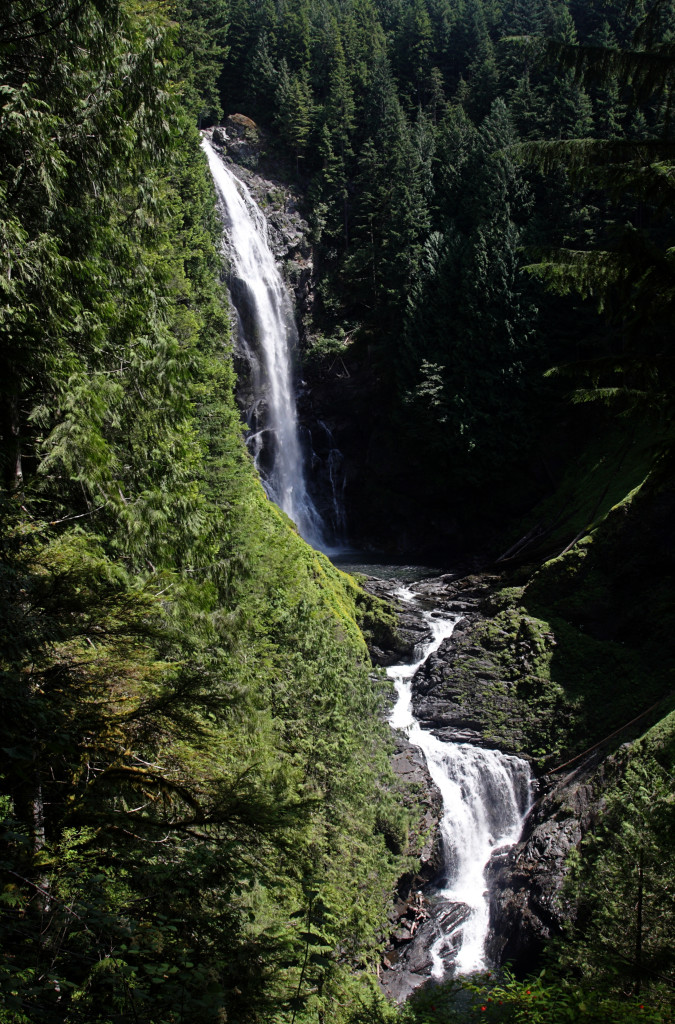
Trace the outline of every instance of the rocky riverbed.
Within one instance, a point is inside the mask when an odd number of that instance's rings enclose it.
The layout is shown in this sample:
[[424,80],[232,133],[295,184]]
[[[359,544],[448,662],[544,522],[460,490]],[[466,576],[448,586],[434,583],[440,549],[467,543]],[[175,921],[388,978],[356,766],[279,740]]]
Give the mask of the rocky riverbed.
[[[413,658],[416,647],[431,638],[421,607],[434,608],[440,615],[457,614],[462,616],[455,630],[417,672],[412,686],[414,711],[424,728],[445,741],[469,742],[525,756],[521,746],[522,701],[513,682],[515,669],[506,665],[503,649],[484,642],[492,618],[494,594],[501,580],[488,574],[457,578],[449,575],[414,584],[423,606],[412,605],[397,596],[397,582],[368,579],[365,589],[390,602],[398,617],[400,642],[396,648],[373,648],[373,662],[386,666]],[[521,973],[534,968],[545,945],[560,932],[569,913],[562,890],[568,852],[577,846],[597,816],[607,766],[598,752],[577,763],[571,771],[542,778],[519,844],[502,852],[496,849],[487,871],[490,900],[490,932],[486,954],[494,965],[510,961]],[[424,816],[416,835],[427,834],[419,872],[401,879],[390,913],[391,931],[380,974],[382,990],[399,1002],[431,977],[430,948],[439,930],[461,922],[461,904],[451,912],[458,920],[444,921],[450,908],[434,899],[434,885],[442,865],[442,855],[436,838],[442,800],[425,767],[423,754],[397,733],[393,770],[423,793]],[[526,673],[537,653],[529,649],[526,631],[522,631],[516,647],[510,646],[517,667]],[[534,649],[540,638],[535,636],[529,642]],[[495,694],[502,697],[495,710]]]

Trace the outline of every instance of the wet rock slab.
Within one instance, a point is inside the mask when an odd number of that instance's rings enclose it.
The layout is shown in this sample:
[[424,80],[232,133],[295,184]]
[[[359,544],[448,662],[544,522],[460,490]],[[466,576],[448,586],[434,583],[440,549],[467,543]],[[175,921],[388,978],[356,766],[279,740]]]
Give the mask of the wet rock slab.
[[301,198],[285,182],[262,173],[262,160],[266,146],[264,133],[251,119],[240,114],[227,116],[224,125],[204,132],[225,159],[229,168],[247,187],[265,216],[269,245],[277,260],[281,261],[287,282],[294,290],[298,309],[305,313],[311,303],[313,260],[309,226],[301,211]]
[[400,938],[391,945],[385,954],[379,976],[380,987],[387,996],[398,1003],[405,1001],[413,991],[431,979],[434,965],[431,950],[440,935],[446,935],[444,947],[439,953],[445,975],[451,974],[458,949],[452,937],[472,912],[466,904],[440,901],[426,909],[420,892],[420,914],[411,924],[410,928],[401,930]]
[[427,600],[441,596],[444,614],[455,614],[460,618],[454,631],[428,659],[416,674],[412,686],[413,710],[421,726],[446,742],[466,742],[511,753],[522,752],[519,705],[512,680],[503,677],[503,668],[494,652],[488,649],[480,639],[480,627],[487,617],[482,607],[499,581],[495,576],[481,575],[454,580],[447,578],[428,581],[417,586]]
[[370,652],[373,663],[382,667],[388,667],[397,664],[412,662],[415,656],[415,651],[419,646],[432,640],[433,636],[423,613],[423,608],[418,604],[405,601],[397,592],[401,586],[400,582],[369,577],[363,584],[366,591],[388,602],[397,615],[398,642],[385,648],[377,645],[371,645]]
[[501,855],[494,856],[488,868],[487,877],[491,892],[490,911],[490,932],[487,953],[495,963],[511,962],[519,973],[527,973],[537,968],[541,954],[550,940],[561,934],[572,913],[564,894],[564,884],[568,871],[567,858],[571,850],[578,847],[585,833],[593,826],[601,809],[607,776],[615,770],[613,757],[603,760],[600,755],[590,758],[565,777],[544,782],[542,794],[530,811],[519,843]]
[[398,918],[408,917],[409,901],[415,902],[412,893],[435,877],[442,868],[443,858],[438,831],[438,826],[442,811],[442,798],[429,773],[424,755],[420,748],[410,743],[402,733],[395,733],[396,745],[391,764],[395,775],[404,782],[418,811],[418,819],[412,830],[410,839],[411,853],[419,857],[420,869],[416,875],[406,875],[399,883],[395,912],[389,919],[395,927]]
[[[486,952],[492,963],[514,962],[520,971],[533,969],[542,950],[553,935],[558,935],[569,912],[561,896],[568,852],[579,843],[594,812],[594,783],[578,775],[562,783],[548,785],[528,816],[522,840],[512,849],[496,850],[485,874],[490,894],[491,931]],[[483,577],[458,581],[443,577],[413,586],[426,606],[438,608],[440,614],[462,616],[454,632],[416,673],[412,684],[415,715],[424,727],[443,740],[513,751],[518,717],[517,703],[503,686],[504,705],[501,712],[505,725],[501,735],[494,733],[494,717],[485,712],[489,701],[491,713],[500,691],[498,668],[490,652],[476,642],[476,625],[485,620],[482,605],[494,582]],[[432,883],[415,890],[412,880],[406,898],[399,898],[391,914],[391,938],[379,977],[385,994],[400,1002],[431,978],[433,965],[430,950],[442,930],[451,932],[462,923],[462,912],[434,900]],[[378,596],[394,600],[405,630],[410,660],[416,643],[429,637],[424,635],[424,618],[415,606],[402,606],[395,594],[396,583],[378,581],[371,586]],[[409,744],[398,748],[395,760],[401,775],[422,771],[423,755]],[[445,972],[451,974],[456,953],[451,939],[442,955]],[[428,868],[438,861],[438,850],[428,862]],[[489,722],[493,730],[483,739]]]

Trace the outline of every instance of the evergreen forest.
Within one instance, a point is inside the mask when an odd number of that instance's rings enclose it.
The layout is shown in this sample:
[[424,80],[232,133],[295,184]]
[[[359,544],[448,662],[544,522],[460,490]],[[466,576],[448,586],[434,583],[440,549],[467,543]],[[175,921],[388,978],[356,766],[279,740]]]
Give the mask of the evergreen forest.
[[[0,1023],[7,1024],[449,1024],[481,1020],[543,1024],[669,1024],[675,1009],[675,470],[673,329],[675,308],[675,3],[671,0],[5,0],[0,11],[0,657]],[[372,645],[399,649],[399,628],[392,607],[311,547],[266,495],[246,447],[237,393],[236,323],[229,303],[221,221],[199,131],[226,124],[239,114],[247,170],[282,182],[299,195],[312,249],[311,298],[299,312],[298,373],[321,415],[337,424],[349,469],[345,497],[349,538],[361,546],[425,557],[465,574],[488,572],[492,583],[479,638],[509,684],[521,729],[508,742],[542,776],[608,739],[592,820],[569,857],[561,898],[568,923],[525,970],[510,964],[427,987],[397,1007],[377,987],[391,904],[401,878],[414,878],[425,842],[420,793],[393,772],[389,681],[371,662]],[[486,702],[487,735],[505,735],[497,690]]]

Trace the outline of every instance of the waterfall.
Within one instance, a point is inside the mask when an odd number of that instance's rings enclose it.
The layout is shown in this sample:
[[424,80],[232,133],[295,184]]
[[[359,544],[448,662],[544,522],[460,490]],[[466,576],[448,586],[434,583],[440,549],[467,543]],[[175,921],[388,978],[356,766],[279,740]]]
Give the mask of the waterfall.
[[324,443],[322,447],[325,455],[322,461],[322,476],[324,480],[324,491],[328,497],[324,514],[324,518],[329,522],[334,536],[338,544],[342,545],[346,544],[347,536],[347,526],[345,512],[345,495],[346,481],[343,454],[337,446],[331,430],[324,421],[318,419],[317,423],[324,436]]
[[297,344],[297,334],[290,297],[267,241],[266,219],[244,184],[230,172],[206,138],[200,143],[207,155],[231,249],[232,261],[230,293],[238,313],[250,366],[255,400],[249,412],[249,447],[268,495],[295,523],[304,539],[316,547],[325,548],[323,523],[307,490],[298,427],[292,372],[292,356]]
[[[485,949],[489,920],[489,910],[486,892],[485,870],[494,850],[517,843],[531,799],[531,778],[529,765],[517,757],[463,743],[443,742],[421,727],[414,717],[411,690],[412,679],[417,670],[452,632],[459,618],[439,618],[424,612],[434,639],[422,647],[414,664],[391,666],[386,672],[394,682],[398,697],[390,717],[391,726],[406,732],[411,742],[423,750],[431,777],[442,795],[443,811],[440,827],[445,861],[445,875],[438,896],[450,903],[462,904],[468,911],[448,933],[439,933],[431,949],[434,978],[443,978],[450,960],[459,974],[485,969]],[[410,589],[401,587],[396,594],[405,601],[413,601],[416,597]]]

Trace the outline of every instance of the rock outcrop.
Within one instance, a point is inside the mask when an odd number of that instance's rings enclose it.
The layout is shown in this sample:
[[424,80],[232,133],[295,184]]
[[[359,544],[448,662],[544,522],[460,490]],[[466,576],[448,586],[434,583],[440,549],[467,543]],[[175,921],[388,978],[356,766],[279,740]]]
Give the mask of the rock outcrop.
[[247,187],[265,216],[270,247],[280,265],[289,286],[293,289],[300,329],[306,316],[310,313],[313,300],[313,260],[309,225],[301,211],[302,204],[300,195],[273,173],[273,165],[266,157],[266,136],[251,119],[241,114],[227,116],[223,126],[205,130],[205,134],[226,158],[230,169]]
[[[430,904],[419,891],[406,920],[411,921],[410,928],[404,927],[394,934],[394,942],[387,950],[382,960],[383,968],[379,974],[380,985],[385,994],[400,1004],[417,988],[429,981],[434,967],[433,946],[440,934],[450,935],[461,926],[471,912],[469,907],[464,904],[450,904],[445,900]],[[458,949],[450,938],[438,957],[444,971],[450,971]],[[399,933],[403,934],[401,940],[396,941]]]
[[434,909],[428,898],[428,888],[442,869],[443,859],[438,827],[442,809],[442,796],[430,777],[422,751],[408,742],[402,734],[397,733],[392,766],[397,777],[402,780],[418,812],[418,817],[411,831],[409,842],[409,854],[419,857],[419,870],[400,877],[388,915],[389,935],[383,956],[380,980],[383,991],[396,1001],[402,1001],[429,976],[431,961],[429,950],[434,935]]
[[395,613],[397,622],[397,636],[388,636],[386,645],[382,642],[370,645],[371,658],[374,664],[383,667],[414,661],[416,647],[432,639],[432,634],[420,606],[403,600],[398,592],[402,584],[394,580],[383,580],[370,576],[364,582],[364,589],[375,596],[388,602]]
[[568,856],[594,824],[603,805],[603,795],[614,766],[614,758],[604,759],[597,753],[582,762],[576,769],[558,780],[547,779],[541,783],[542,793],[527,818],[520,842],[500,856],[498,852],[490,863],[487,874],[491,895],[488,955],[497,964],[510,962],[518,973],[524,974],[536,969],[543,951],[550,940],[560,935],[572,912],[563,889],[568,870]]
[[467,742],[524,756],[520,728],[519,700],[514,687],[505,676],[503,666],[485,642],[485,631],[479,628],[488,620],[483,606],[498,581],[497,577],[482,574],[457,578],[449,575],[417,583],[414,589],[424,601],[438,608],[441,615],[456,614],[459,620],[452,635],[428,659],[415,676],[412,689],[415,715],[423,728],[432,732],[442,741]]

